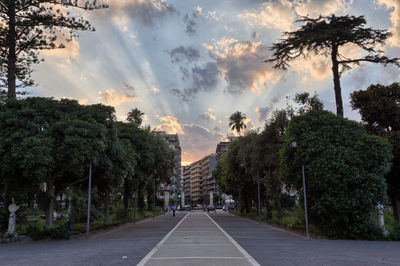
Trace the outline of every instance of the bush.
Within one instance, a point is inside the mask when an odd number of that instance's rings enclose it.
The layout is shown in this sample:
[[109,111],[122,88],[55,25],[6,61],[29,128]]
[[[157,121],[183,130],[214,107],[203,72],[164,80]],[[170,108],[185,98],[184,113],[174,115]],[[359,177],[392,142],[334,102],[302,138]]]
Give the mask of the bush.
[[[281,152],[281,174],[287,185],[295,187],[300,194],[303,190],[301,167],[305,166],[306,183],[310,222],[316,225],[327,236],[331,238],[375,238],[380,237],[380,231],[370,218],[377,204],[387,202],[386,185],[384,175],[389,171],[391,157],[390,144],[381,138],[367,134],[364,128],[360,124],[337,116],[327,111],[311,111],[303,115],[292,118],[284,138],[284,143]],[[292,148],[289,143],[297,141],[297,148]]]
[[27,229],[27,234],[32,240],[36,241],[50,238],[51,239],[70,239],[70,232],[67,227],[66,225],[61,225],[51,229],[43,228],[45,229],[39,229],[38,227],[30,225]]

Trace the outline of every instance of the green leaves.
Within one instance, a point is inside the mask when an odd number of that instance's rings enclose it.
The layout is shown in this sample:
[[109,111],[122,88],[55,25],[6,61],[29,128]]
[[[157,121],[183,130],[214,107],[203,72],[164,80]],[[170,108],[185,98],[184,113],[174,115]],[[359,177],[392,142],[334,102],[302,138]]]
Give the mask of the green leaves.
[[[368,237],[371,231],[370,215],[378,203],[387,203],[385,175],[390,169],[391,154],[390,145],[387,141],[375,136],[368,135],[360,124],[338,117],[326,111],[311,111],[303,115],[294,117],[289,125],[281,152],[281,175],[287,185],[301,192],[303,188],[301,177],[301,165],[305,165],[305,172],[307,183],[307,199],[310,210],[310,219],[315,225],[320,226],[324,233],[333,238],[359,238]],[[292,141],[296,141],[298,145],[297,149],[289,146]]]

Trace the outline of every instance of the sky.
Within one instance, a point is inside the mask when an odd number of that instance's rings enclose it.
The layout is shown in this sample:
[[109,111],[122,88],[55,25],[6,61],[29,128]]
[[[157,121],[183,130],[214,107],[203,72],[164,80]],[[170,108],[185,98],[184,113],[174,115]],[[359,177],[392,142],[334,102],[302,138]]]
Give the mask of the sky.
[[[182,164],[188,164],[214,152],[218,142],[233,134],[228,127],[229,116],[238,110],[246,114],[247,130],[262,128],[273,110],[286,107],[287,98],[301,92],[317,93],[324,102],[326,109],[335,112],[334,94],[330,60],[322,56],[313,56],[295,61],[287,71],[276,70],[263,61],[271,57],[271,45],[282,37],[282,32],[295,30],[300,25],[293,22],[301,16],[338,15],[365,15],[368,28],[387,29],[394,34],[383,48],[389,57],[400,57],[400,0],[195,0],[108,0],[109,8],[83,14],[95,28],[96,32],[79,32],[79,37],[66,44],[66,49],[49,51],[41,54],[46,61],[36,66],[33,77],[38,85],[30,90],[32,95],[60,98],[73,98],[84,104],[101,103],[114,106],[119,120],[124,120],[131,109],[136,107],[145,113],[144,124],[171,133],[178,133],[182,149]],[[359,113],[350,109],[349,94],[355,90],[366,89],[369,85],[378,83],[386,85],[399,81],[400,70],[392,66],[387,67],[371,64],[362,64],[341,77],[345,117],[360,121]],[[341,50],[345,55],[355,57],[363,55],[357,47],[347,46]]]

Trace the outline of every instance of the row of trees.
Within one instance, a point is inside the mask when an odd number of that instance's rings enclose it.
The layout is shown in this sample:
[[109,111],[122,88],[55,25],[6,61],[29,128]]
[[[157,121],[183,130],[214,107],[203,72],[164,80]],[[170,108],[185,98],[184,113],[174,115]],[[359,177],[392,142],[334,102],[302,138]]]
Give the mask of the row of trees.
[[[267,218],[272,218],[271,210],[276,209],[280,216],[283,212],[282,201],[289,192],[298,193],[300,201],[303,188],[301,176],[302,165],[304,165],[307,178],[307,190],[310,221],[330,237],[340,237],[353,238],[366,237],[379,231],[369,218],[377,205],[389,203],[387,193],[394,208],[395,218],[399,221],[396,198],[400,195],[398,173],[399,162],[398,155],[398,134],[395,123],[400,120],[399,103],[400,86],[396,83],[387,87],[379,85],[372,86],[365,91],[354,92],[351,97],[353,108],[359,109],[365,125],[345,119],[323,110],[323,103],[315,96],[311,97],[306,93],[296,95],[295,101],[301,105],[296,109],[288,108],[274,112],[261,132],[249,132],[232,143],[229,151],[224,154],[217,166],[215,175],[222,190],[233,195],[238,199],[241,212],[250,212],[254,202],[257,202],[257,184],[259,179],[261,184],[261,200],[267,211]],[[297,148],[290,147],[293,141],[297,141]],[[236,123],[239,130],[244,127]],[[387,121],[383,130],[382,124]],[[369,135],[373,133],[380,136]]]
[[149,204],[153,204],[152,200],[154,182],[168,182],[174,164],[173,153],[161,138],[152,133],[150,128],[140,128],[140,120],[142,113],[131,115],[128,123],[116,121],[115,112],[113,107],[98,104],[89,106],[81,105],[76,101],[67,99],[57,100],[50,98],[27,98],[25,99],[6,99],[0,105],[0,184],[4,191],[6,207],[12,199],[20,203],[28,203],[34,199],[44,208],[46,217],[46,227],[50,229],[53,225],[53,214],[56,197],[69,188],[86,189],[90,163],[93,168],[93,184],[104,205],[104,219],[107,224],[110,220],[109,211],[110,199],[117,194],[122,195],[125,211],[128,207],[128,200],[133,192],[137,192],[139,201],[139,208],[144,209],[144,195],[148,196]]

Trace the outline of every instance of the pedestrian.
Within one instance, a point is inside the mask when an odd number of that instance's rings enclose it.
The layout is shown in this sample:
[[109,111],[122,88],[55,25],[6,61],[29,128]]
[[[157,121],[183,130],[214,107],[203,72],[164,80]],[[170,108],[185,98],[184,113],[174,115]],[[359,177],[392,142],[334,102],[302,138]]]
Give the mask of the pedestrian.
[[173,216],[175,216],[175,212],[176,208],[175,205],[172,206]]

